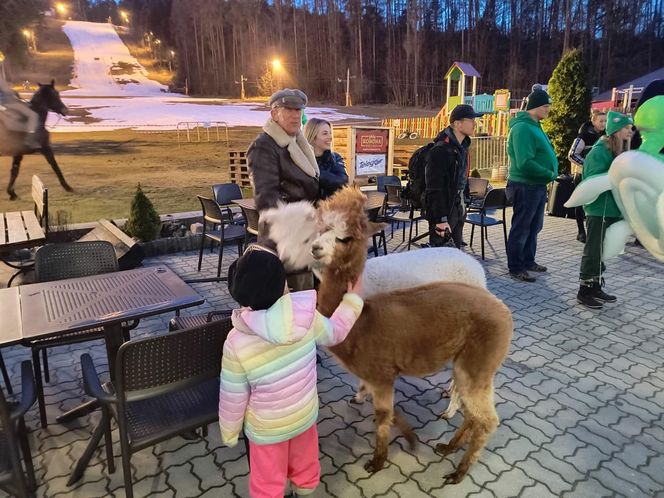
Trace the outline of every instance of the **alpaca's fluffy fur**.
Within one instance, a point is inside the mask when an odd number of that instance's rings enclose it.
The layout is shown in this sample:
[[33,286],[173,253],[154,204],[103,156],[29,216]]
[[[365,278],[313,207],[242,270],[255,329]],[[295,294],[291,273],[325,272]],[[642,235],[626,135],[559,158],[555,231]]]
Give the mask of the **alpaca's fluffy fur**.
[[486,277],[483,267],[476,259],[455,248],[444,248],[440,247],[397,253],[367,260],[364,272],[364,280],[365,296],[371,296],[383,292],[425,284],[438,281],[455,282],[461,282],[486,288]]
[[259,222],[267,228],[270,240],[274,241],[277,246],[277,252],[287,271],[297,271],[312,267],[314,262],[311,252],[311,245],[318,235],[317,217],[316,210],[312,204],[306,201],[301,201],[288,204],[279,201],[278,207],[266,210],[261,213]]
[[[446,477],[445,482],[456,483],[463,478],[498,425],[493,398],[493,379],[508,351],[512,333],[512,315],[503,303],[483,288],[460,283],[438,282],[411,288],[386,292],[365,300],[364,310],[344,342],[329,349],[347,369],[359,377],[373,396],[377,429],[374,456],[364,467],[371,472],[379,471],[386,461],[390,427],[394,421],[412,445],[416,441],[411,429],[393,406],[394,380],[401,375],[425,376],[437,372],[452,360],[455,385],[464,407],[464,422],[448,444],[437,444],[436,452],[447,454],[459,448],[468,440],[469,445],[455,472]],[[355,281],[364,269],[367,236],[375,231],[362,208],[363,196],[359,191],[347,187],[319,206],[320,219],[333,223],[313,245],[313,257],[327,260],[319,293],[319,311],[329,317],[341,300],[348,281]],[[343,217],[343,224],[334,224]]]

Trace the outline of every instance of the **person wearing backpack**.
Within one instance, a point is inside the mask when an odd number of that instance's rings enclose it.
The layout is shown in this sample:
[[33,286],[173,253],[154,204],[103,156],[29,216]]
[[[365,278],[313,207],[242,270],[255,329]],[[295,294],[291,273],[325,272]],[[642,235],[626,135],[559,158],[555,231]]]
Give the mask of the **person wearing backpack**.
[[550,141],[539,123],[549,115],[551,101],[550,96],[538,85],[534,85],[532,91],[527,98],[526,110],[519,112],[510,122],[510,131],[508,137],[508,155],[510,164],[506,189],[506,197],[513,205],[513,213],[510,231],[507,243],[507,254],[509,274],[514,279],[533,283],[536,279],[530,272],[544,272],[548,269],[535,261],[537,245],[537,237],[543,226],[544,209],[547,197],[547,185],[558,176],[558,160]]
[[463,195],[468,175],[468,151],[471,141],[470,137],[474,134],[477,118],[484,114],[476,112],[470,105],[461,104],[454,108],[450,116],[450,125],[437,136],[433,145],[428,152],[425,169],[425,182],[424,205],[429,226],[429,239],[431,247],[439,247],[445,245],[451,235],[454,244],[458,249],[462,245],[465,210]]

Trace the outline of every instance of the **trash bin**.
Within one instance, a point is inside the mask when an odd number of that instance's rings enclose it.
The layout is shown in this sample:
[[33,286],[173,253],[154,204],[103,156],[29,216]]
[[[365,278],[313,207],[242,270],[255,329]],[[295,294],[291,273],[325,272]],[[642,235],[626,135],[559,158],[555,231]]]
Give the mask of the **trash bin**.
[[564,207],[564,204],[570,197],[574,188],[573,179],[570,175],[559,175],[554,181],[550,189],[546,211],[549,216],[564,217],[569,217],[570,209]]

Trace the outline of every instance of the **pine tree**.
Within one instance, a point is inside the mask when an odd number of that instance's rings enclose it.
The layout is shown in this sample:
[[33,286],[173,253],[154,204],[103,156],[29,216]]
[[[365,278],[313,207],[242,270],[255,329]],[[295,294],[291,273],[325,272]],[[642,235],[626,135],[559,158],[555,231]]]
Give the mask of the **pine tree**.
[[155,239],[160,232],[161,228],[161,223],[160,218],[149,198],[143,192],[140,183],[137,186],[136,192],[131,204],[130,213],[128,220],[125,225],[123,230],[129,235],[137,238],[144,243]]
[[542,124],[543,128],[550,138],[559,161],[559,169],[561,173],[569,173],[570,167],[567,155],[581,125],[589,119],[591,103],[591,95],[587,83],[587,78],[582,51],[578,49],[572,49],[565,53],[556,67],[549,82],[548,91],[552,101],[551,109],[548,119],[544,120]]

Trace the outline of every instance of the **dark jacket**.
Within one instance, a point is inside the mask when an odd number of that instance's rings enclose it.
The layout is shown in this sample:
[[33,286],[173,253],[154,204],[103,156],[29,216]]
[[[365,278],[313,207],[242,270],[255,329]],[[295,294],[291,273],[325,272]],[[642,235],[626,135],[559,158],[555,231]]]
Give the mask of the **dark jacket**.
[[470,144],[470,138],[466,137],[460,145],[445,129],[436,137],[434,146],[429,150],[425,170],[425,207],[427,220],[437,223],[446,221],[453,207],[460,201],[459,188],[459,175],[466,173],[459,168],[464,165],[463,158]]
[[343,158],[337,153],[327,150],[320,156],[316,157],[320,172],[319,184],[320,186],[320,199],[324,199],[332,195],[334,192],[348,183],[348,176],[346,172],[345,164]]
[[276,206],[278,199],[288,203],[304,200],[314,202],[318,199],[319,191],[319,183],[318,179],[305,174],[292,160],[286,147],[280,147],[271,136],[263,131],[250,146],[247,153],[247,163],[252,177],[257,210],[262,211]]

